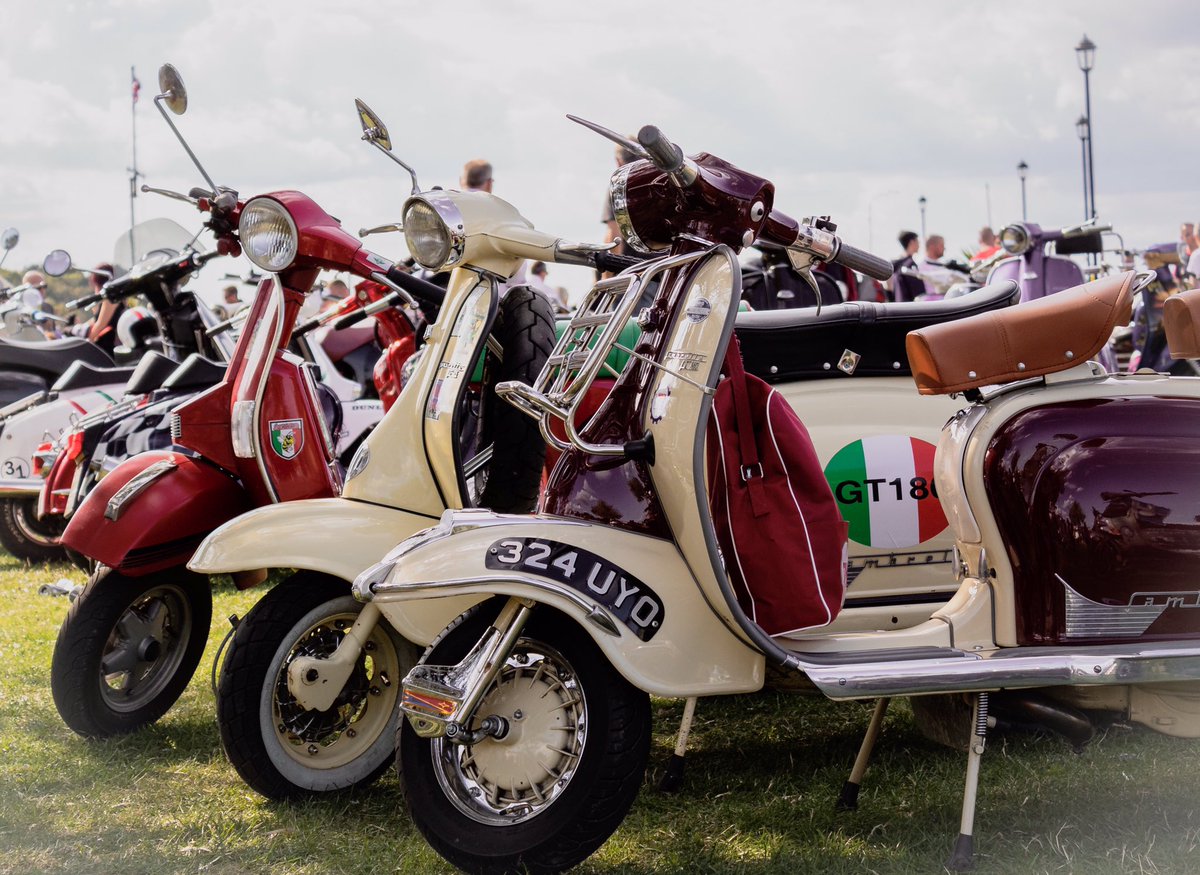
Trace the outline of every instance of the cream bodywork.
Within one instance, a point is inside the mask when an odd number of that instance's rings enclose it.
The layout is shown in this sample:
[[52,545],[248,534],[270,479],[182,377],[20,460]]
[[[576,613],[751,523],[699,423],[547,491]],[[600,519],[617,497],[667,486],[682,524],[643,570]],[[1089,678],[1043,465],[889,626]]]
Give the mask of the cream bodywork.
[[535,230],[510,204],[485,192],[437,192],[437,196],[454,201],[468,227],[481,229],[468,234],[467,266],[453,271],[438,321],[430,329],[421,359],[395,403],[359,449],[353,464],[341,498],[300,501],[259,508],[232,520],[209,535],[195,552],[188,568],[204,573],[226,573],[276,567],[301,568],[325,572],[350,581],[407,537],[434,524],[446,508],[464,506],[455,456],[452,406],[472,372],[497,294],[497,279],[510,276],[526,256],[552,260],[559,239]]
[[[650,384],[643,425],[653,438],[657,460],[650,470],[675,543],[598,524],[557,518],[501,516],[472,511],[447,514],[439,528],[416,544],[399,546],[387,579],[375,587],[372,600],[403,635],[419,642],[431,639],[456,616],[457,610],[443,609],[434,614],[429,595],[462,596],[477,600],[496,595],[520,597],[550,605],[577,619],[623,676],[643,690],[668,697],[758,690],[764,682],[765,657],[748,642],[731,613],[714,570],[715,539],[707,511],[707,499],[695,486],[704,483],[703,430],[712,401],[702,386],[715,384],[731,328],[726,319],[733,302],[735,261],[724,248],[707,257],[686,277],[689,285],[676,322],[671,327],[661,368]],[[573,588],[516,569],[502,572],[486,568],[485,557],[496,540],[521,536],[557,541],[602,555],[653,589],[664,603],[664,623],[649,642],[642,642],[589,595],[585,587]],[[587,619],[595,611],[607,617],[607,623]]]

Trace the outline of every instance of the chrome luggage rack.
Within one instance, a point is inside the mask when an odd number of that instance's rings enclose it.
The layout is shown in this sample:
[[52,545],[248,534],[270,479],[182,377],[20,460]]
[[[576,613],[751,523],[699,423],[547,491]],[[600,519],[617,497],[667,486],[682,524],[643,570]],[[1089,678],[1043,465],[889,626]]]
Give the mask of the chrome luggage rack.
[[[619,275],[597,282],[569,322],[532,386],[516,381],[501,382],[496,387],[496,393],[539,422],[541,431],[548,444],[564,451],[572,446],[590,454],[616,456],[625,454],[625,447],[620,444],[594,444],[582,439],[575,425],[575,415],[593,382],[604,372],[608,376],[620,376],[605,362],[611,351],[617,349],[656,368],[665,369],[663,365],[619,343],[620,335],[631,317],[644,289],[653,278],[666,271],[700,259],[710,254],[709,249],[677,256],[659,258],[625,270]],[[561,420],[569,442],[564,442],[551,431],[549,420],[551,416]]]

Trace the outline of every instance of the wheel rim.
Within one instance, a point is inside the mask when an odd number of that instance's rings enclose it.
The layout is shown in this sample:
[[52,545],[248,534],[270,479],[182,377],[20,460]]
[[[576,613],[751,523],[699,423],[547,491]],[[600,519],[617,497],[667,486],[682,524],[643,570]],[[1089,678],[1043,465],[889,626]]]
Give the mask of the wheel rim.
[[[59,546],[61,535],[61,526],[47,525],[41,524],[33,514],[33,504],[35,500],[15,502],[13,510],[13,523],[22,537],[31,542],[40,546],[51,547]],[[61,518],[53,517],[54,521]]]
[[474,821],[490,825],[507,825],[534,817],[547,810],[568,786],[577,771],[587,737],[587,702],[574,670],[562,655],[547,645],[522,639],[476,710],[471,728],[477,728],[485,716],[501,716],[510,726],[503,739],[486,738],[474,745],[460,745],[438,737],[430,742],[438,784],[458,810]]
[[109,707],[118,712],[127,712],[136,710],[155,698],[173,678],[182,661],[193,630],[193,610],[187,595],[182,588],[171,584],[154,587],[139,597],[119,618],[108,638],[100,667],[100,684],[102,696]]
[[400,654],[381,622],[377,624],[364,646],[350,678],[330,709],[320,712],[304,710],[288,690],[288,666],[297,656],[327,657],[333,653],[356,619],[354,611],[328,616],[309,627],[296,640],[276,674],[271,705],[274,731],[278,746],[288,757],[306,768],[333,769],[347,764],[368,752],[388,725],[396,706],[402,675]]

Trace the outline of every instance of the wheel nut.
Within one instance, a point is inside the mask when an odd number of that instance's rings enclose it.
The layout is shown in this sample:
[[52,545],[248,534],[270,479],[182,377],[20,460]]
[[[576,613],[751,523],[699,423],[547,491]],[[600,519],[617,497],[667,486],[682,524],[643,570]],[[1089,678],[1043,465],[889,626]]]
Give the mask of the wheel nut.
[[371,686],[369,690],[370,695],[377,696],[381,695],[381,689],[377,686]]
[[477,787],[471,787],[469,791],[470,795],[477,798],[481,795],[481,790]]
[[310,744],[307,749],[309,754],[314,756],[319,753],[319,747],[315,744]]
[[367,641],[364,646],[364,651],[371,652],[375,650],[377,646],[375,642],[371,641]]
[[513,720],[519,720],[523,719],[523,711],[520,709],[516,709],[513,713]]
[[348,737],[354,739],[357,735],[356,729],[349,728],[346,733]]

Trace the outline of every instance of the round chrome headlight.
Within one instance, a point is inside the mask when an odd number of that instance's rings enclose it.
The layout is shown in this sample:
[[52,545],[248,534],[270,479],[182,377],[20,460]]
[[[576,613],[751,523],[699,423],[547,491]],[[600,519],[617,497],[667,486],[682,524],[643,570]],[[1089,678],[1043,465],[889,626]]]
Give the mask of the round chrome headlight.
[[298,245],[298,234],[296,226],[288,211],[279,203],[269,198],[254,198],[244,206],[239,221],[239,237],[244,254],[258,268],[275,274],[291,265],[297,255]]
[[1021,255],[1030,248],[1030,236],[1026,228],[1018,223],[1004,227],[1000,234],[1000,244],[1005,251],[1013,255]]
[[628,209],[627,184],[630,172],[636,162],[632,162],[617,169],[610,180],[609,195],[614,217],[621,237],[628,246],[640,254],[649,255],[654,253],[655,248],[644,241],[635,229]]
[[417,197],[410,198],[405,207],[403,218],[403,225],[407,246],[414,260],[424,268],[435,271],[455,265],[462,258],[465,247],[464,223],[461,213],[450,198],[427,193]]

